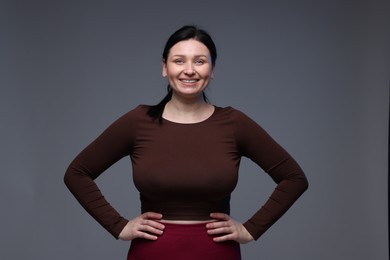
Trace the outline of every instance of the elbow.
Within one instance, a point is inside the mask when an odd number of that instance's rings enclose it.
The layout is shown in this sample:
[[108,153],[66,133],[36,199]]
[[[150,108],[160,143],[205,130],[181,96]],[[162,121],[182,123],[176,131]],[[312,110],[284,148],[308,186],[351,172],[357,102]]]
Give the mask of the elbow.
[[309,187],[309,183],[306,177],[305,176],[303,183],[303,192],[305,192]]
[[65,185],[68,189],[72,191],[73,188],[79,180],[79,176],[77,168],[72,164],[70,164],[67,169],[64,175],[63,180]]
[[299,179],[300,186],[301,188],[301,192],[303,193],[309,188],[309,184],[308,180],[306,176],[302,171],[300,176],[302,176]]
[[71,187],[72,179],[71,174],[72,176],[72,174],[69,169],[70,168],[68,168],[64,175],[63,180],[63,181],[65,185],[68,189]]

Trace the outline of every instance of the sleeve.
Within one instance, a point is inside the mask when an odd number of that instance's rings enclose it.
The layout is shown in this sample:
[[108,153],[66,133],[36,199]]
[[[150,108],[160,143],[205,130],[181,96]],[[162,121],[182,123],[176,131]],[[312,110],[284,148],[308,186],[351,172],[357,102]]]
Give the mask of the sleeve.
[[99,189],[94,180],[109,167],[125,156],[129,155],[133,146],[135,135],[135,123],[138,109],[134,109],[120,118],[108,127],[103,133],[76,156],[67,169],[64,178],[65,184],[85,210],[100,224],[117,239],[120,233],[129,220],[122,217],[106,200]]
[[302,170],[295,160],[255,122],[239,111],[235,110],[233,122],[238,149],[241,155],[249,158],[262,168],[266,172],[267,172],[277,185],[274,191],[264,205],[249,219],[243,225],[253,237],[256,240],[276,222],[293,204],[304,192],[308,187],[308,182]]

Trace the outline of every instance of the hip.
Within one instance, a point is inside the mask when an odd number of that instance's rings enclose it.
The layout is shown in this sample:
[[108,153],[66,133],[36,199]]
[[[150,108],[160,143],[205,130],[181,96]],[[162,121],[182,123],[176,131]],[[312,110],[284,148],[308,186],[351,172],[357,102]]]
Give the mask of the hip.
[[158,259],[163,260],[193,260],[197,259],[208,260],[220,259],[229,260],[241,260],[240,245],[236,241],[214,242],[213,240],[213,236],[208,235],[205,222],[201,223],[193,223],[183,224],[164,222],[165,227],[164,232],[157,240],[149,240],[137,238],[132,241],[128,254],[128,260]]

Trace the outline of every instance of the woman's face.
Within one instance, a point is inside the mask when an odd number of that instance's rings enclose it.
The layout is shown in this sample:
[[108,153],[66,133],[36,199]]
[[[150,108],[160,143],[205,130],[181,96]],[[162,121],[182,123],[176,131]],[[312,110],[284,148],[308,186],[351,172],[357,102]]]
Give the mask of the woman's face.
[[214,67],[211,61],[210,53],[207,47],[202,43],[193,39],[177,42],[170,50],[166,61],[163,61],[162,75],[167,78],[174,94],[183,97],[198,97],[208,85],[209,81],[213,76]]

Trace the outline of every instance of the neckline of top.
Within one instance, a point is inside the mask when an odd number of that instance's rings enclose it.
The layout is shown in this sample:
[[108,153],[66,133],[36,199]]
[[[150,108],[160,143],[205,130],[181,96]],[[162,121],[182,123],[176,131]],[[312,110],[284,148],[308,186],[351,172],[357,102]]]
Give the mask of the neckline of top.
[[196,122],[190,123],[186,123],[178,122],[167,119],[163,117],[162,118],[163,122],[166,122],[171,124],[182,125],[196,125],[208,122],[210,120],[214,117],[216,113],[219,109],[220,108],[214,105],[213,104],[214,109],[211,115],[203,120]]

